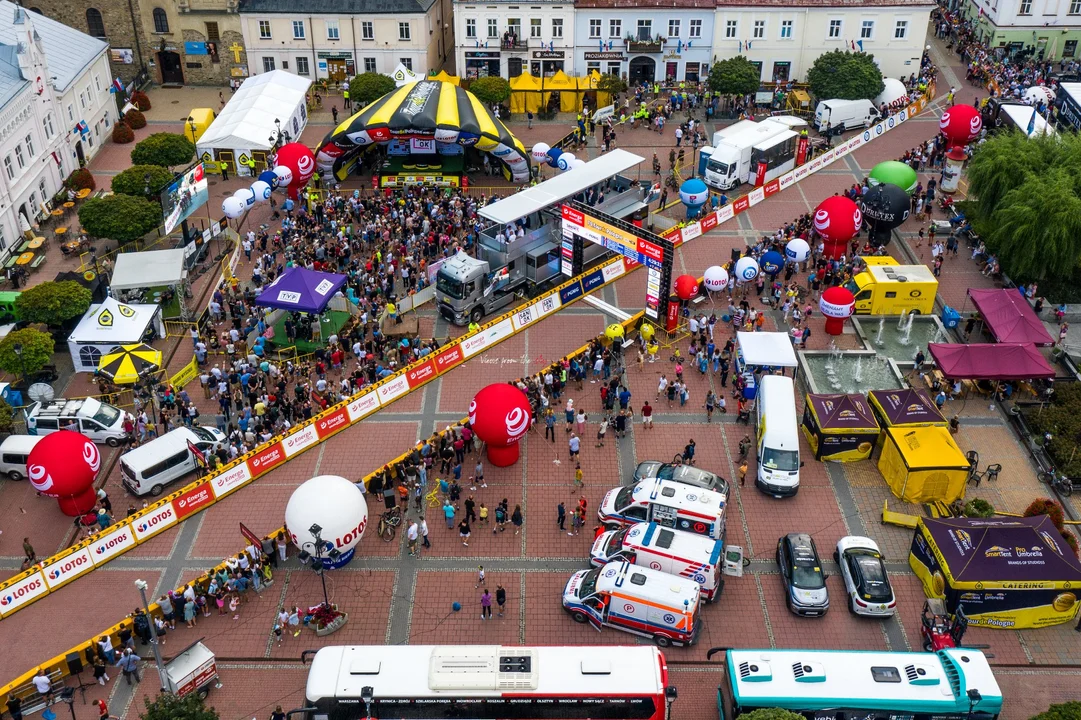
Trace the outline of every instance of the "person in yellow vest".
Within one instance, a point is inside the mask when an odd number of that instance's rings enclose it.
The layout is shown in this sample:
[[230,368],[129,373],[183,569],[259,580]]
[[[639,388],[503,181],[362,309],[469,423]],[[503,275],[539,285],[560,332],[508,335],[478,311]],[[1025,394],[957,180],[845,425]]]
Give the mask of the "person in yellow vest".
[[351,104],[350,93],[348,89],[343,89],[343,106],[347,111],[351,110]]
[[471,321],[468,326],[468,332],[473,333],[479,330],[480,326],[478,322]]
[[248,169],[251,176],[254,177],[256,176],[256,163],[254,158],[248,158],[246,165]]
[[229,179],[228,173],[229,165],[227,161],[223,160],[219,162],[219,168],[221,172],[222,177],[224,181],[228,181]]

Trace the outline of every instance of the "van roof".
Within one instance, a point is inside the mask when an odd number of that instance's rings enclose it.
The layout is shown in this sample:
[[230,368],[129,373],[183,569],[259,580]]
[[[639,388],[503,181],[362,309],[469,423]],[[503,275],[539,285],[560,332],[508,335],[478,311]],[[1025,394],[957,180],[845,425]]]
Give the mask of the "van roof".
[[759,402],[765,403],[761,409],[768,419],[766,423],[766,435],[783,427],[790,427],[793,431],[792,439],[793,444],[792,448],[787,447],[783,442],[780,446],[770,446],[778,449],[798,449],[799,434],[796,429],[797,423],[793,380],[789,376],[771,375],[765,375],[761,378],[759,392]]
[[187,447],[188,440],[194,443],[201,440],[193,431],[186,427],[179,427],[161,436],[122,455],[120,459],[129,465],[140,465],[159,460]]
[[[629,527],[623,542],[634,547],[653,548],[665,550],[686,560],[698,560],[715,564],[719,560],[721,541],[702,535],[671,528],[663,527],[653,521],[652,523],[639,523]],[[671,542],[662,548],[657,542],[662,538]]]
[[878,282],[919,282],[923,283],[930,282],[938,282],[931,271],[926,265],[875,265],[868,268],[873,278]]
[[85,398],[69,400],[60,399],[39,403],[38,407],[30,412],[38,417],[92,417],[100,407],[100,402],[92,398]]
[[700,592],[700,585],[691,579],[677,576],[643,567],[635,566],[626,561],[611,562],[600,569],[597,581],[597,590],[617,596],[628,596],[675,609],[685,608],[689,611],[696,606]]
[[633,501],[648,504],[654,502],[705,517],[722,516],[727,500],[724,494],[673,481],[657,479],[648,479],[638,482],[633,491]]
[[11,435],[4,439],[0,444],[0,448],[7,449],[27,449],[32,448],[45,436],[37,435],[31,435],[18,434]]

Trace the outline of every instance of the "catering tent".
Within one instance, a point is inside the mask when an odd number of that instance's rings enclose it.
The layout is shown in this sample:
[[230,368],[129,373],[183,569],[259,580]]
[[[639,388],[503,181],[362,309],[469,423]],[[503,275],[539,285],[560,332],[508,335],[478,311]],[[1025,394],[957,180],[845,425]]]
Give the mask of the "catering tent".
[[184,267],[185,252],[183,248],[177,249],[121,253],[117,255],[110,285],[113,291],[119,291],[155,287],[172,287],[182,283],[186,275]]
[[393,79],[395,80],[396,86],[400,87],[404,85],[419,81],[423,78],[415,73],[403,63],[399,62],[392,75]]
[[450,75],[444,70],[440,70],[438,74],[433,75],[428,78],[431,80],[442,82],[448,82],[456,86],[460,86],[460,77]]
[[510,105],[511,113],[523,114],[527,111],[537,113],[543,102],[540,80],[528,73],[524,72],[509,81],[511,90]]
[[1017,290],[995,289],[978,289],[970,288],[968,292],[985,325],[997,342],[1004,343],[1031,343],[1044,346],[1054,345],[1054,341],[1032,308]]
[[1033,343],[954,344],[932,343],[928,346],[931,355],[939,369],[947,378],[962,379],[1007,380],[1024,380],[1054,377],[1055,372]]
[[1079,609],[1078,588],[1081,584],[1081,563],[1047,515],[1033,517],[987,518],[919,518],[910,550],[909,565],[921,580],[926,596],[944,599],[947,609],[953,613],[962,604],[971,625],[1010,629],[1047,626],[1073,621]]
[[925,391],[921,389],[906,388],[898,390],[877,390],[868,392],[868,400],[879,423],[884,427],[892,427],[947,426],[947,421]]
[[737,341],[739,357],[744,365],[755,367],[788,368],[797,368],[796,354],[791,340],[787,334],[782,332],[742,332],[737,332]]
[[951,503],[964,497],[970,464],[968,459],[956,444],[947,428],[936,426],[904,428],[893,427],[885,429],[885,441],[878,465],[879,469],[895,496],[906,502],[921,503],[936,501]]
[[880,431],[880,427],[865,397],[861,394],[807,394],[806,399],[802,427],[817,460],[851,461],[869,458]]
[[76,372],[94,372],[98,367],[102,355],[108,353],[118,346],[140,343],[149,332],[160,338],[166,337],[161,315],[161,307],[155,304],[124,304],[111,297],[100,304],[92,305],[68,337],[68,347]]
[[316,271],[301,267],[293,267],[287,271],[264,290],[256,299],[256,305],[294,312],[304,312],[314,314],[323,313],[331,299],[345,284],[347,276]]
[[277,119],[286,142],[299,139],[308,121],[306,94],[311,84],[310,80],[287,71],[275,70],[247,78],[229,100],[225,107],[197,141],[197,150],[203,160],[229,158],[238,174],[248,174],[247,166],[240,170],[244,161],[251,158],[253,152],[269,153],[275,141],[278,128]]

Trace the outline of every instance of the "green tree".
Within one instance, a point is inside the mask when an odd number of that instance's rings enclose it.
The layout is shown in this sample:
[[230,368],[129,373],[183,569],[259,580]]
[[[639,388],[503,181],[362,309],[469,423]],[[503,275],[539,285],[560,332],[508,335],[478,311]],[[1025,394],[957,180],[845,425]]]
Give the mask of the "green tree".
[[169,167],[185,164],[192,161],[195,151],[195,145],[183,135],[163,132],[150,135],[135,145],[131,152],[131,160],[133,165],[154,165]]
[[744,56],[740,55],[716,62],[710,70],[708,82],[711,90],[722,95],[741,96],[756,92],[760,85],[760,69]]
[[1073,134],[1066,136],[1056,136],[1042,135],[1030,138],[1019,130],[996,133],[979,146],[968,164],[967,171],[969,194],[975,201],[979,218],[989,218],[1002,202],[1007,193],[1021,186],[1030,174],[1043,174],[1054,164],[1067,161],[1081,153],[1081,144]]
[[882,92],[884,85],[881,73],[871,54],[837,50],[818,56],[806,76],[811,90],[817,100],[840,99],[873,99]]
[[181,698],[171,694],[163,693],[152,700],[144,697],[145,708],[140,714],[141,720],[219,720],[219,714],[212,708],[207,708],[203,700],[195,693],[191,693]]
[[474,80],[469,87],[469,92],[476,96],[478,100],[488,106],[501,104],[510,97],[510,86],[506,79],[496,76],[490,76]]
[[160,193],[163,188],[173,181],[174,175],[170,170],[159,165],[134,165],[112,177],[111,186],[114,193],[146,198],[155,201],[160,201]]
[[1077,701],[1069,701],[1069,702],[1058,704],[1052,704],[1047,710],[1032,717],[1031,720],[1081,720],[1081,702]]
[[[50,334],[31,328],[26,328],[9,333],[0,343],[0,369],[16,377],[35,374],[50,362],[54,349],[54,340]],[[21,345],[21,355],[15,352],[15,345]]]
[[779,708],[759,708],[759,709],[740,715],[741,720],[804,720],[803,716],[788,710]]
[[349,88],[350,98],[357,107],[362,107],[395,90],[396,84],[392,77],[379,73],[367,72],[355,76],[350,82]]
[[597,82],[596,89],[599,92],[608,93],[613,103],[617,95],[624,92],[628,89],[627,83],[617,74],[607,73],[600,76]]
[[60,326],[64,321],[83,315],[91,305],[92,293],[88,288],[73,280],[47,281],[21,292],[16,299],[15,304],[20,319],[32,322],[43,323],[50,326]]
[[14,420],[15,410],[5,401],[0,398],[0,433],[5,433],[10,434],[14,428]]
[[161,206],[144,198],[120,194],[115,194],[100,198],[88,198],[78,210],[79,222],[86,232],[95,237],[113,239],[123,244],[141,238],[160,224],[162,220]]

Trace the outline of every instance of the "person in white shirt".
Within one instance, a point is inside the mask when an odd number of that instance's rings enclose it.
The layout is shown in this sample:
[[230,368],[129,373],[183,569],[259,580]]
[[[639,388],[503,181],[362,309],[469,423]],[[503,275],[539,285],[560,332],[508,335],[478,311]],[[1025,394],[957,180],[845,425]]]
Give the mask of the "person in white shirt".
[[417,545],[419,534],[419,528],[417,523],[413,520],[410,524],[407,530],[407,537],[409,549],[409,555],[415,557],[417,554]]
[[46,674],[44,670],[39,669],[37,673],[32,680],[35,689],[44,699],[47,706],[52,703],[52,682]]

